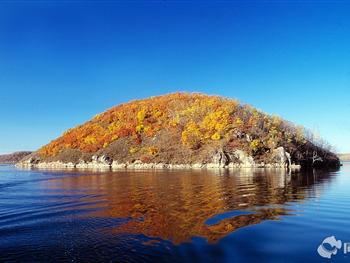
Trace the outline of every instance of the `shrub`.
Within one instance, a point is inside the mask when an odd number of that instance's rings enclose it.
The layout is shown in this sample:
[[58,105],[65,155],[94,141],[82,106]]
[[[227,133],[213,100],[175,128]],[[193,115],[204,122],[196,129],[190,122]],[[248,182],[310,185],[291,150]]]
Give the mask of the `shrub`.
[[159,149],[156,147],[149,147],[148,149],[148,153],[151,155],[156,155],[158,153]]
[[250,144],[250,148],[252,151],[253,152],[257,152],[262,146],[261,141],[257,139],[255,139],[251,141]]
[[136,126],[136,131],[137,133],[141,133],[144,129],[144,125],[142,124]]
[[137,115],[137,119],[138,123],[142,123],[144,120],[146,116],[146,112],[143,108],[142,110],[138,111]]
[[129,152],[129,153],[134,154],[138,152],[140,150],[136,147],[130,147]]
[[197,124],[193,122],[189,122],[186,127],[184,131],[182,132],[182,136],[181,136],[183,144],[187,146],[192,149],[197,149],[200,147],[201,143],[201,139],[202,135]]
[[84,139],[84,142],[87,144],[95,144],[97,141],[95,137],[90,135],[88,136]]
[[213,140],[220,140],[221,139],[221,135],[217,132],[215,133],[211,136],[212,141]]

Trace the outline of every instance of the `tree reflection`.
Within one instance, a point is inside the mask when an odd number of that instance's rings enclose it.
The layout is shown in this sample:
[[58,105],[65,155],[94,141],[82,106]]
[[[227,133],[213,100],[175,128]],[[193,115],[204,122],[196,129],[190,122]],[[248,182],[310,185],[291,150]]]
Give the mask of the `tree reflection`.
[[[333,175],[331,172],[309,172],[288,174],[285,170],[242,169],[233,171],[224,170],[216,171],[184,171],[140,172],[113,172],[79,174],[51,180],[50,185],[69,191],[79,189],[92,198],[102,200],[103,208],[91,216],[119,218],[128,219],[113,229],[113,233],[141,234],[151,237],[169,240],[176,244],[190,240],[193,236],[200,236],[211,242],[215,242],[239,228],[259,223],[265,220],[278,220],[281,215],[292,215],[293,211],[288,209],[287,202],[300,202],[312,197],[319,197],[322,191],[323,182],[331,180]],[[221,220],[210,225],[206,223],[207,219],[223,214]],[[224,216],[229,211],[239,211],[248,212],[233,216]]]

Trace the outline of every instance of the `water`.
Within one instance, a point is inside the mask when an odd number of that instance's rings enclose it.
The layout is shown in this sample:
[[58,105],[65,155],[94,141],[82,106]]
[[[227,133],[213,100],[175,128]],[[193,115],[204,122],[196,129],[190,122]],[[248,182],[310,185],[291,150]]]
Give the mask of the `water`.
[[[235,171],[167,171],[105,172],[48,171],[20,170],[10,166],[0,166],[0,261],[48,262],[52,261],[89,262],[252,262],[325,262],[317,253],[317,248],[325,237],[333,235],[345,242],[350,242],[350,164],[346,163],[339,171],[323,171],[289,174],[282,171],[247,170]],[[340,250],[331,260],[337,262],[350,262],[350,255]]]

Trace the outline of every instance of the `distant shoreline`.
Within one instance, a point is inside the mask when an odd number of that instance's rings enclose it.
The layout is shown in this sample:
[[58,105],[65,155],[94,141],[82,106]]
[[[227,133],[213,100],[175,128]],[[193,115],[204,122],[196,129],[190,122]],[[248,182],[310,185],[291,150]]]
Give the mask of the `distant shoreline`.
[[347,154],[338,154],[338,156],[341,162],[342,161],[350,161],[350,153],[345,153]]
[[6,154],[0,155],[0,164],[15,164],[25,157],[32,153],[33,152],[27,151],[18,151],[20,152],[15,152],[10,154]]

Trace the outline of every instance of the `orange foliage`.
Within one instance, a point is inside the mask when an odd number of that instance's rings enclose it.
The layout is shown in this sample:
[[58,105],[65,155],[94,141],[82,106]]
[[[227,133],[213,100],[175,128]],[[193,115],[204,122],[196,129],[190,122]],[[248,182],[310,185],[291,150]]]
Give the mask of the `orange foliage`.
[[[162,130],[166,130],[170,133],[177,134],[182,138],[183,145],[194,148],[214,140],[221,140],[227,137],[230,131],[236,130],[244,132],[250,132],[257,137],[265,137],[271,141],[278,141],[283,134],[281,131],[284,125],[281,119],[264,114],[246,105],[240,105],[237,101],[215,96],[210,96],[199,94],[176,93],[169,95],[154,97],[147,99],[134,101],[114,107],[103,113],[97,115],[91,120],[82,125],[67,131],[60,137],[41,148],[39,152],[44,156],[54,156],[64,149],[77,149],[83,152],[94,152],[105,147],[121,138],[129,137],[138,143],[142,143],[143,138],[152,137]],[[288,135],[288,140],[303,140],[299,130],[292,128]],[[156,149],[150,149],[151,154],[156,154]],[[258,134],[258,128],[265,134]],[[257,148],[254,143],[251,148]]]

